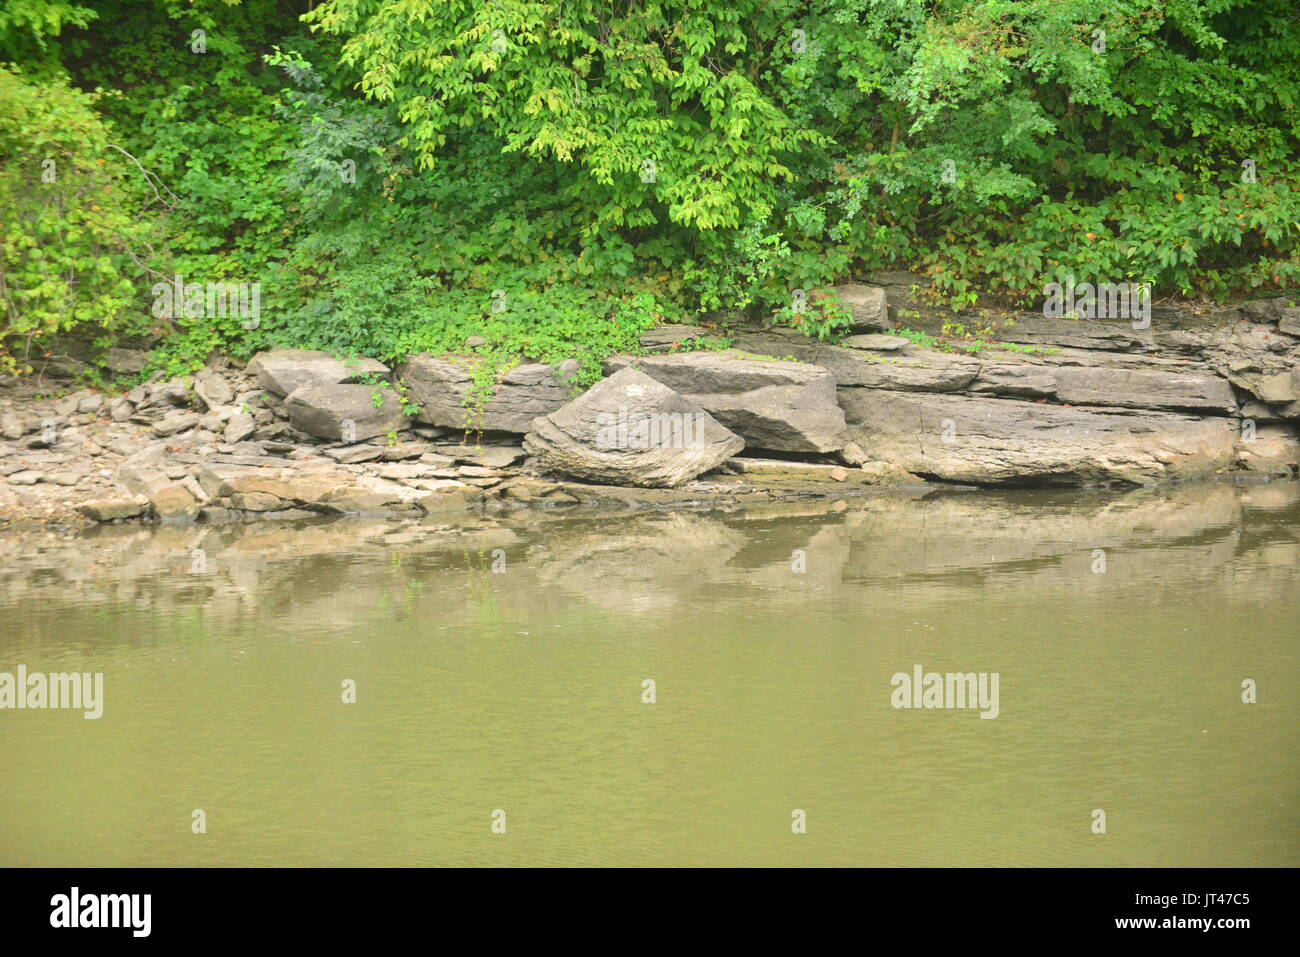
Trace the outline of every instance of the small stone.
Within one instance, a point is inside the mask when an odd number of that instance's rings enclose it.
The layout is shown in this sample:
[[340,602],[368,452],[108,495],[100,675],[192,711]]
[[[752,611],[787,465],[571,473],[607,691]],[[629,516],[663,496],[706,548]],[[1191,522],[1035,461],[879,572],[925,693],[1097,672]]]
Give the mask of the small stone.
[[104,499],[81,503],[75,507],[78,512],[92,520],[102,522],[134,517],[142,514],[149,502],[144,499]]
[[382,453],[382,458],[386,461],[396,462],[419,457],[428,452],[429,447],[426,443],[410,442],[405,442],[390,446],[385,446]]
[[373,467],[373,472],[383,478],[394,480],[420,479],[430,477],[431,473],[437,470],[434,467],[422,464],[392,463]]
[[161,488],[152,495],[150,500],[154,511],[160,519],[195,518],[198,513],[198,503],[188,488],[181,484],[173,484]]
[[142,447],[140,443],[127,438],[119,438],[112,441],[108,447],[109,451],[124,456],[130,456],[141,450]]
[[355,445],[326,449],[323,454],[343,464],[354,464],[372,461],[382,458],[384,453],[384,447],[367,444],[363,445]]
[[34,485],[45,478],[45,474],[35,470],[28,469],[14,473],[8,476],[8,483],[15,485],[23,485],[27,486]]
[[153,425],[153,433],[160,437],[167,437],[192,428],[197,425],[199,417],[195,412],[181,410],[169,413]]
[[871,459],[856,442],[848,442],[839,453],[840,459],[852,466],[860,466]]
[[882,334],[865,334],[850,336],[841,341],[841,345],[848,348],[863,350],[884,351],[895,351],[907,347],[910,343],[908,339],[901,337]]
[[286,503],[281,499],[271,494],[255,491],[236,493],[231,496],[231,503],[234,508],[245,511],[266,512],[282,509]]
[[204,503],[208,502],[208,497],[202,488],[196,477],[192,475],[187,475],[181,480],[180,484],[191,493],[197,502]]
[[234,391],[221,375],[214,370],[206,369],[197,374],[195,378],[195,392],[206,405],[211,409],[226,405],[234,398]]
[[473,448],[463,447],[452,448],[442,447],[459,462],[471,465],[495,469],[506,468],[525,458],[524,450],[516,446],[489,446]]
[[225,425],[223,437],[227,443],[236,444],[245,440],[254,432],[256,427],[254,417],[247,413],[239,412],[229,418]]
[[868,482],[875,485],[924,484],[922,479],[899,466],[885,461],[870,461],[862,464],[861,468]]
[[26,433],[25,421],[19,416],[11,413],[0,416],[0,433],[5,439],[14,440],[21,439]]
[[481,489],[470,487],[448,488],[435,491],[416,499],[415,503],[425,514],[446,511],[462,511],[483,501],[484,495]]
[[836,481],[843,482],[847,480],[849,474],[846,469],[839,467],[835,467],[829,471],[830,477]]

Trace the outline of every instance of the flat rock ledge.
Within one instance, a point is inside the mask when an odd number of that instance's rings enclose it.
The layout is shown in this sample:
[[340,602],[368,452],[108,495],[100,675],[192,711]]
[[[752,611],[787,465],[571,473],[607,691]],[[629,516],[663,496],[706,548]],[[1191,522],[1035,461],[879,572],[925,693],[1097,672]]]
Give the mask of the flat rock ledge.
[[[730,348],[702,326],[662,327],[644,334],[641,354],[610,357],[604,379],[586,391],[575,386],[576,364],[521,363],[487,383],[477,383],[472,358],[416,355],[390,368],[367,357],[340,358],[307,350],[272,350],[242,366],[221,360],[190,377],[150,380],[119,396],[86,390],[49,398],[49,384],[0,379],[0,521],[189,523],[375,515],[414,518],[516,506],[716,507],[925,489],[947,483],[980,486],[1135,486],[1208,479],[1246,481],[1295,478],[1300,469],[1300,309],[1279,299],[1196,313],[1154,309],[1149,329],[1121,322],[1020,316],[974,353],[932,349],[909,298],[916,284],[891,273],[874,288],[862,283],[844,292],[855,317],[853,334],[834,344],[768,328],[731,333]],[[114,358],[123,369],[138,366],[134,355]]]

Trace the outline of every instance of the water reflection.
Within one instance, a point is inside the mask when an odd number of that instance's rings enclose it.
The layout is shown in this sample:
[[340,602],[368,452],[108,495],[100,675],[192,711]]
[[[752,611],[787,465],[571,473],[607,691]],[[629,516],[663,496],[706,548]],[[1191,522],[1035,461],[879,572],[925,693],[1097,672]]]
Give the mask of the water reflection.
[[[1300,500],[1296,484],[1243,487],[1223,484],[1160,491],[959,493],[738,512],[523,512],[402,524],[348,521],[193,528],[101,527],[82,534],[12,532],[0,537],[0,666],[105,672],[106,715],[93,723],[62,713],[0,711],[0,864],[266,864],[440,863],[1296,865],[1297,859],[1295,696]],[[1001,673],[1001,714],[989,722],[972,713],[891,709],[890,675],[913,667]],[[208,810],[210,833],[190,834],[190,811]],[[1259,704],[1240,703],[1242,679],[1259,682]],[[489,813],[508,810],[508,834],[491,834]],[[793,808],[807,810],[808,834],[790,833]],[[1090,832],[1093,809],[1107,809],[1108,834]],[[357,681],[357,704],[340,703],[342,679]],[[657,702],[642,704],[644,679],[655,680]]]

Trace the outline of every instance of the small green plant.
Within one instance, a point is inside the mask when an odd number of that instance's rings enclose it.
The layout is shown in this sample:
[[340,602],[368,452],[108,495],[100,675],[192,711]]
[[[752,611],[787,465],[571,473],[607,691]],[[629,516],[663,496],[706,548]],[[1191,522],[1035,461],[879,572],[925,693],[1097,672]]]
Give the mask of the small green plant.
[[1006,342],[999,342],[990,345],[995,346],[999,351],[1024,354],[1035,353],[1047,355],[1060,351],[1055,348],[1044,348],[1032,345]]
[[403,415],[409,418],[413,418],[418,416],[420,410],[417,402],[411,397],[409,388],[403,379],[399,379],[393,384],[393,388],[396,393]]
[[913,344],[922,348],[933,349],[937,347],[938,341],[935,337],[925,332],[904,328],[887,329],[887,334],[904,338]]
[[669,353],[685,353],[701,351],[724,351],[732,347],[733,339],[723,336],[708,336],[683,339],[672,343],[669,349]]

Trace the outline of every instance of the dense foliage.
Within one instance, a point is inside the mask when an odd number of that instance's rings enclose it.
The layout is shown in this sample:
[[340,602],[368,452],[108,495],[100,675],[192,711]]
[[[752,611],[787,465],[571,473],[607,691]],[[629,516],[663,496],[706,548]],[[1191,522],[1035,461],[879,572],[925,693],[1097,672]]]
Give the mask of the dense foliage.
[[[21,360],[77,326],[100,342],[117,333],[163,335],[157,361],[176,367],[200,362],[215,348],[242,354],[275,342],[390,357],[409,350],[476,351],[492,356],[579,357],[591,376],[600,358],[655,321],[761,314],[825,336],[843,319],[826,286],[873,269],[909,268],[929,273],[936,296],[957,308],[981,299],[1029,305],[1051,280],[1154,282],[1159,295],[1220,297],[1300,283],[1299,19],[1290,0],[662,0],[326,0],[318,5],[254,0],[9,0],[0,13],[0,155],[0,301],[5,311],[0,357]],[[151,316],[149,288],[174,274],[190,282],[261,282],[263,320]],[[54,159],[59,178],[43,182],[44,160]]]

